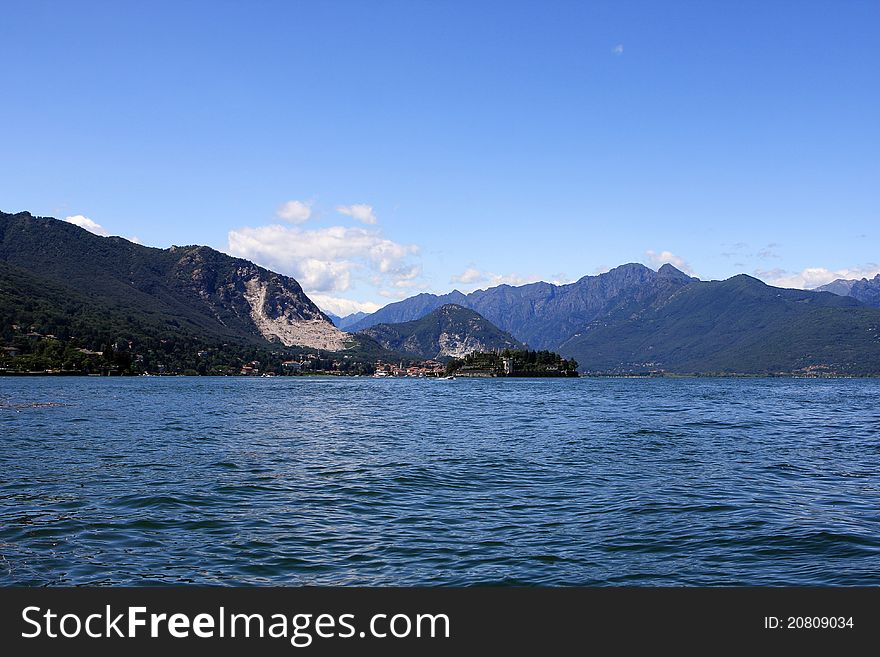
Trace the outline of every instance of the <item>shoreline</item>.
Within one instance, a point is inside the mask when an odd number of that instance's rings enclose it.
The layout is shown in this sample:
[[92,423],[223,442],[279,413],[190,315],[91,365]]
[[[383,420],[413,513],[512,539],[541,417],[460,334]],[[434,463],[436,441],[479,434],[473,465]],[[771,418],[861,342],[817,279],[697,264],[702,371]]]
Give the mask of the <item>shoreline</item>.
[[[652,374],[618,374],[582,373],[577,376],[512,375],[502,376],[457,376],[452,378],[459,379],[501,380],[510,379],[628,379],[651,380],[686,379],[824,379],[832,380],[855,379],[880,379],[880,373],[859,375],[836,374],[810,375],[787,373],[676,373]],[[398,376],[376,377],[371,375],[349,374],[326,372],[310,374],[258,376],[251,375],[223,374],[189,375],[183,374],[88,374],[76,372],[20,372],[0,371],[0,378],[87,378],[116,379],[160,378],[223,379],[277,379],[322,378],[355,378],[389,380],[419,379],[442,380],[448,377],[430,376]]]

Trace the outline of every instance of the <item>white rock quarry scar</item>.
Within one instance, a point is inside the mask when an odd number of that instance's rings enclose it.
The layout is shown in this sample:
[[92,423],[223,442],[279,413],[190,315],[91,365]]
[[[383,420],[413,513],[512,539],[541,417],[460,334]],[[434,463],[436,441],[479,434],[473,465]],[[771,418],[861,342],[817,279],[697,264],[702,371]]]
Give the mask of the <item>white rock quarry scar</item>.
[[276,318],[268,317],[265,311],[265,304],[268,292],[268,283],[256,279],[251,279],[245,282],[246,291],[244,295],[251,308],[251,317],[259,332],[267,339],[277,338],[286,346],[301,346],[332,351],[340,351],[346,349],[346,342],[350,340],[349,336],[322,318],[292,320],[284,316]]

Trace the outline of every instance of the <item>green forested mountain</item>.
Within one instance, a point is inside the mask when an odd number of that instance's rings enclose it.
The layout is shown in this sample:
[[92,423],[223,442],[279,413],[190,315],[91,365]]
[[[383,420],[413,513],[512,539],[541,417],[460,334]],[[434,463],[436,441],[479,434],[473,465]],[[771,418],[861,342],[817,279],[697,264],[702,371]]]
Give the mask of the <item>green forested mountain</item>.
[[744,274],[724,281],[693,282],[658,304],[641,309],[629,307],[593,322],[560,346],[560,353],[577,359],[582,371],[624,373],[658,371],[685,373],[762,374],[785,373],[827,373],[853,375],[880,374],[880,309],[868,307],[851,298],[816,292],[775,288]]
[[[90,358],[98,368],[116,360],[122,369],[180,371],[235,370],[250,360],[276,364],[295,354],[344,353],[341,363],[373,358],[385,351],[369,339],[340,332],[308,298],[294,279],[276,274],[243,260],[200,246],[159,249],[138,245],[118,237],[102,238],[68,223],[23,213],[13,215],[0,213],[0,340],[6,348],[0,357],[8,360],[11,353],[43,357],[38,364],[82,361],[78,353],[113,350],[112,359]],[[52,335],[56,344],[40,338],[46,335]],[[58,355],[66,349],[69,356]]]
[[417,320],[395,324],[381,324],[365,329],[362,333],[373,339],[385,348],[428,359],[459,357],[475,351],[489,351],[505,349],[520,349],[523,345],[474,311],[455,304],[447,304]]

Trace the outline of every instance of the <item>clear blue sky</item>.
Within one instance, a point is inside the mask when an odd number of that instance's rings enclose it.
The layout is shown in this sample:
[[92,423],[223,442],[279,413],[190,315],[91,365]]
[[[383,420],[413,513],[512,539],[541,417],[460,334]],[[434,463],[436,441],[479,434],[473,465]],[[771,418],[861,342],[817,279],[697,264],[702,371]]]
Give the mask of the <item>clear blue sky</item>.
[[742,271],[788,285],[813,286],[835,277],[880,272],[880,1],[510,2],[362,2],[4,2],[0,76],[0,209],[68,218],[153,245],[204,243],[294,275],[323,307],[338,312],[380,304],[421,291],[467,290],[505,280],[571,280],[629,261],[682,263],[702,278],[724,278]]

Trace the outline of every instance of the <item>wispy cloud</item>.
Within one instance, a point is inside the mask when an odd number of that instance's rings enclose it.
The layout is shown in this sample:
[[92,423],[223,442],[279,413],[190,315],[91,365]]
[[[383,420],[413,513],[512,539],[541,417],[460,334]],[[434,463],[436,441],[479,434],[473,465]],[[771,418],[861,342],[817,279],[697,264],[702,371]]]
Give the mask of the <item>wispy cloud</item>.
[[756,253],[756,257],[761,260],[775,259],[779,259],[781,256],[775,251],[780,245],[776,243],[772,243],[761,249]]
[[64,221],[78,226],[97,235],[105,237],[109,236],[109,232],[101,225],[89,218],[83,215],[74,215],[65,217]]
[[733,244],[724,244],[721,246],[729,249],[721,253],[721,256],[726,258],[755,259],[761,260],[778,259],[781,257],[777,250],[783,245],[776,242],[771,242],[756,251],[752,250],[747,243],[741,242]]
[[391,273],[391,284],[395,287],[401,289],[409,289],[419,285],[418,279],[422,274],[422,268],[419,264],[406,266],[396,267]]
[[278,207],[275,214],[279,218],[285,221],[295,224],[300,224],[305,222],[311,217],[312,211],[310,202],[305,202],[297,200],[290,200]]
[[667,250],[657,252],[652,250],[646,250],[645,255],[648,265],[657,270],[664,264],[670,264],[687,274],[691,276],[696,276],[695,272],[683,258]]
[[336,210],[340,213],[351,217],[360,222],[369,225],[377,224],[378,220],[371,205],[365,204],[354,204],[346,206],[337,206]]
[[465,271],[458,275],[453,276],[450,281],[453,283],[459,283],[467,285],[481,282],[486,280],[486,274],[480,270],[473,267],[468,267]]
[[623,55],[624,51],[624,47],[623,43],[615,45],[612,49],[612,53],[617,56]]

